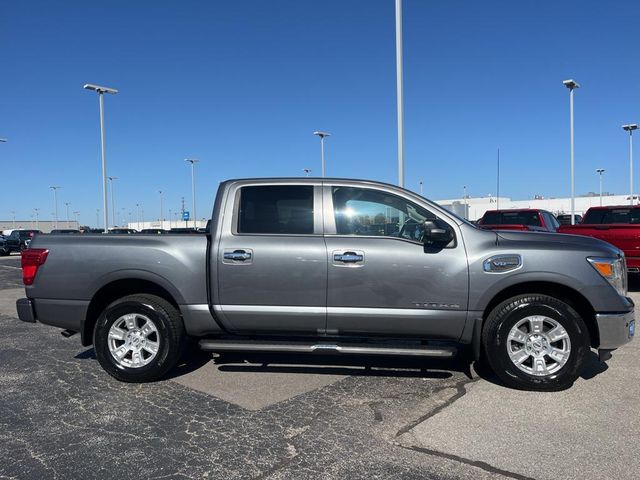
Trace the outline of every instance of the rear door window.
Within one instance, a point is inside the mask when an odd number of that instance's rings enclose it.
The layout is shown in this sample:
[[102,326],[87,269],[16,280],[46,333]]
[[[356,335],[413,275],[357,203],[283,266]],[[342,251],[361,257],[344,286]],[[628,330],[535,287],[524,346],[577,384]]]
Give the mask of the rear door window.
[[240,195],[240,207],[237,230],[239,234],[314,234],[314,187],[310,185],[271,185],[269,186],[249,186],[241,188]]

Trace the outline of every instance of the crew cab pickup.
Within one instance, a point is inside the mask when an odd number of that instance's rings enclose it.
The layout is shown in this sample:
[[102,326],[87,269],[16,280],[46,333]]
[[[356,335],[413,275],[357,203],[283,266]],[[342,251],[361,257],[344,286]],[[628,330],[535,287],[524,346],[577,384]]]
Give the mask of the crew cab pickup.
[[13,230],[9,236],[5,237],[5,242],[3,250],[8,254],[12,252],[18,252],[22,251],[29,246],[32,239],[37,234],[43,233],[39,230]]
[[581,235],[593,237],[603,240],[619,248],[625,253],[629,273],[640,273],[640,205],[628,206],[616,206],[594,207],[588,209],[581,223],[576,225],[562,225],[559,230],[561,233]]
[[494,230],[509,230],[532,231],[556,232],[560,224],[553,214],[545,210],[533,209],[511,209],[509,210],[492,210],[486,211],[477,224],[480,228]]
[[569,387],[580,373],[591,347],[599,350],[602,360],[631,339],[635,331],[634,304],[628,297],[624,255],[618,248],[596,239],[566,235],[482,230],[413,192],[384,183],[341,179],[292,178],[228,180],[219,185],[208,233],[201,235],[37,235],[22,258],[26,297],[16,301],[19,319],[63,328],[65,337],[79,331],[82,345],[94,345],[98,361],[109,374],[123,381],[139,382],[157,380],[177,364],[190,336],[205,350],[214,352],[239,351],[395,355],[447,358],[466,350],[486,362],[508,386],[537,390],[555,390]]

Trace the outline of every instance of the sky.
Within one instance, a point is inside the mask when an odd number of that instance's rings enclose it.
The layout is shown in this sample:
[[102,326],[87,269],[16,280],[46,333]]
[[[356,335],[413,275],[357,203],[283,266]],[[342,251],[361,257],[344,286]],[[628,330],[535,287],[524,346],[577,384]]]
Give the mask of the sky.
[[[9,141],[0,145],[0,220],[27,219],[39,208],[41,219],[51,219],[55,207],[51,185],[58,185],[59,218],[66,218],[65,201],[80,215],[81,223],[94,225],[102,204],[98,96],[81,88],[88,82],[119,88],[119,94],[105,97],[105,114],[108,174],[117,177],[114,186],[117,215],[135,221],[137,203],[142,205],[146,221],[160,217],[160,189],[164,192],[164,212],[181,210],[181,197],[191,211],[191,174],[184,158],[196,158],[197,217],[209,217],[218,183],[229,178],[302,175],[305,167],[320,175],[320,144],[315,129],[332,133],[326,140],[327,176],[362,178],[398,183],[394,0],[289,0],[181,1],[114,0],[107,2],[0,0],[0,137]],[[575,91],[575,194],[598,190],[597,168],[605,168],[604,190],[622,194],[629,191],[628,137],[620,125],[640,121],[639,2],[609,2],[404,0],[405,187],[417,191],[422,180],[426,197],[433,199],[460,198],[465,184],[471,197],[496,193],[496,149],[501,151],[500,194],[522,200],[536,195],[569,196],[569,94],[561,81],[574,77],[582,86]],[[635,184],[640,191],[640,167],[637,163]]]

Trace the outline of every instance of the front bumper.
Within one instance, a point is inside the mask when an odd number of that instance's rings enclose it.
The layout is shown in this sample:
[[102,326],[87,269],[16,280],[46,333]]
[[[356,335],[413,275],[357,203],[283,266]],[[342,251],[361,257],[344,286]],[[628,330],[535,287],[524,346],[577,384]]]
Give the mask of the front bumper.
[[32,323],[36,323],[36,318],[33,303],[29,298],[21,298],[16,301],[16,306],[18,317],[21,321]]
[[598,348],[608,350],[615,349],[629,342],[633,338],[635,331],[634,309],[624,313],[609,313],[595,314],[599,332],[600,344]]

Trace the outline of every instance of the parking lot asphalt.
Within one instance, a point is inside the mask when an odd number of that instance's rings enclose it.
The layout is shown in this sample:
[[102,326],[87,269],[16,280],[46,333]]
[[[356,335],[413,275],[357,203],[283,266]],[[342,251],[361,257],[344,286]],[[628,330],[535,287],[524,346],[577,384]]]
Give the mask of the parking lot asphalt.
[[608,368],[593,357],[583,377],[569,390],[549,395],[508,390],[491,378],[470,377],[466,363],[329,357],[223,355],[216,357],[194,351],[167,380],[141,385],[118,383],[101,370],[91,348],[81,347],[77,336],[65,340],[56,328],[19,322],[15,316],[14,300],[24,294],[20,286],[19,257],[0,257],[0,448],[0,478],[108,478],[134,476],[139,478],[294,479],[394,478],[439,479],[526,478],[635,478],[639,463],[634,456],[638,436],[639,376],[636,369],[640,353],[637,341],[616,352]]

